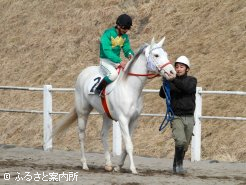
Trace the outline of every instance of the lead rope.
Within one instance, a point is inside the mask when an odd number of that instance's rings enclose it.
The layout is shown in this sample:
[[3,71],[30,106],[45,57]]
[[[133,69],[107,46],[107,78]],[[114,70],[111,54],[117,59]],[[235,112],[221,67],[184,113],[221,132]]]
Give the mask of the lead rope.
[[171,109],[171,104],[170,87],[170,82],[168,80],[164,80],[163,83],[162,87],[165,94],[166,100],[166,114],[163,121],[162,122],[159,128],[159,131],[161,131],[167,126],[170,121],[170,123],[172,122],[174,118],[174,114],[172,108]]

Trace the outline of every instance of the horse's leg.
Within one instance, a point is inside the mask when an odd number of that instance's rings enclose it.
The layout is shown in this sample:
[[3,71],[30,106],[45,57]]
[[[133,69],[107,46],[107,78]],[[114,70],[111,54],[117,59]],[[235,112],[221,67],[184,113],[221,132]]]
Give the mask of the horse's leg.
[[[121,131],[125,145],[125,149],[128,155],[129,155],[130,165],[130,170],[131,170],[133,174],[137,174],[137,173],[133,159],[133,146],[131,138],[129,129],[128,120],[125,118],[119,120]],[[125,155],[127,154],[123,153],[121,159],[120,164],[119,162],[119,167],[122,166],[122,160],[124,164],[124,161],[126,156]]]
[[82,168],[85,170],[89,170],[88,166],[87,165],[85,154],[84,145],[85,132],[88,116],[89,115],[86,115],[78,114],[78,123],[79,135],[79,139],[81,150],[81,158]]
[[119,172],[124,164],[127,154],[126,148],[124,147],[121,155],[120,158],[118,165],[114,168],[114,171]]
[[[126,147],[124,147],[124,148],[121,155],[120,160],[117,167],[114,168],[115,171],[120,171],[122,167],[124,164],[127,154]],[[133,118],[135,119],[131,119],[133,120],[129,122],[129,129],[130,137],[132,138],[134,127],[135,129],[136,122],[136,118]]]
[[101,132],[102,143],[104,148],[105,156],[105,162],[106,160],[105,169],[107,171],[112,171],[112,165],[111,158],[109,150],[108,139],[109,130],[111,127],[113,121],[106,116],[104,116],[103,119],[103,126]]
[[85,170],[89,170],[88,166],[87,165],[85,154],[84,143],[85,135],[85,131],[87,123],[88,117],[93,108],[86,100],[86,98],[83,93],[82,95],[79,90],[81,88],[76,88],[75,91],[75,105],[78,118],[78,128],[79,140],[81,151],[81,158],[82,168]]

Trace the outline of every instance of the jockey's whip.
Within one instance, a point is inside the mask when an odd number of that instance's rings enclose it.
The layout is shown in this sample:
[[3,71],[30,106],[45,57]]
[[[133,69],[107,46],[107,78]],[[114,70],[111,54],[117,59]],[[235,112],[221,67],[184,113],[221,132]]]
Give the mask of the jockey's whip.
[[166,113],[164,119],[161,124],[159,128],[159,131],[161,131],[167,126],[169,122],[171,123],[174,118],[174,114],[172,108],[171,109],[171,104],[170,87],[170,82],[167,80],[163,80],[163,84],[162,87],[165,94],[166,104]]

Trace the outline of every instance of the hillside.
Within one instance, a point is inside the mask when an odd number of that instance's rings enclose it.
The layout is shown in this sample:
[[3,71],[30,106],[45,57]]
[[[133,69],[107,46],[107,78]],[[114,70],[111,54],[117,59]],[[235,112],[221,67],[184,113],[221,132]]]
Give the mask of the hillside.
[[[0,74],[1,86],[20,86],[41,87],[45,84],[50,84],[54,87],[73,87],[78,74],[87,66],[98,65],[99,49],[98,40],[104,29],[114,25],[116,17],[123,12],[130,14],[133,18],[133,27],[129,33],[133,50],[137,49],[141,44],[150,42],[153,36],[159,41],[164,35],[166,37],[165,48],[169,55],[170,60],[174,61],[179,55],[186,55],[191,61],[191,74],[198,78],[198,86],[206,90],[219,90],[246,91],[246,18],[246,0],[217,0],[213,1],[207,0],[172,1],[164,0],[99,0],[95,1],[77,0],[54,0],[44,1],[34,0],[30,1],[26,0],[11,1],[7,0],[0,0],[0,64],[2,69]],[[235,161],[246,161],[246,141],[245,137],[246,121],[206,120],[202,120],[202,158]],[[32,114],[0,113],[0,142],[26,146],[42,146],[42,115]],[[170,128],[163,134],[159,133],[158,128],[163,118],[141,118],[134,136],[134,150],[137,155],[142,155],[160,157],[172,157],[173,147],[173,142],[170,136]],[[230,116],[246,117],[246,100],[244,96],[222,95],[203,95],[203,115]],[[35,109],[42,110],[42,94],[37,92],[13,91],[0,91],[0,108]],[[102,147],[100,140],[101,117],[95,116],[89,119],[87,134],[86,150],[92,152],[102,152]],[[79,148],[76,123],[72,128],[55,140],[55,147],[70,150],[75,150]],[[144,113],[164,113],[165,109],[163,100],[156,94],[145,94],[144,99]],[[73,105],[73,94],[54,93],[54,111],[68,111]],[[145,88],[159,89],[161,82],[160,77],[148,81]],[[53,116],[55,121],[62,116]]]

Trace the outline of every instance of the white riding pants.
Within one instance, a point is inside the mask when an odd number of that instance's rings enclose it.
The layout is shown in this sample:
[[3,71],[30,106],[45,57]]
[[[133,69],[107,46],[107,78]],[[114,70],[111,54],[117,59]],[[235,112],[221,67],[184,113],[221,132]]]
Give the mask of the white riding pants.
[[100,58],[100,68],[103,73],[103,75],[107,76],[109,80],[113,81],[116,80],[117,76],[118,78],[118,73],[116,69],[119,65],[119,64],[114,63],[111,61],[107,59]]

